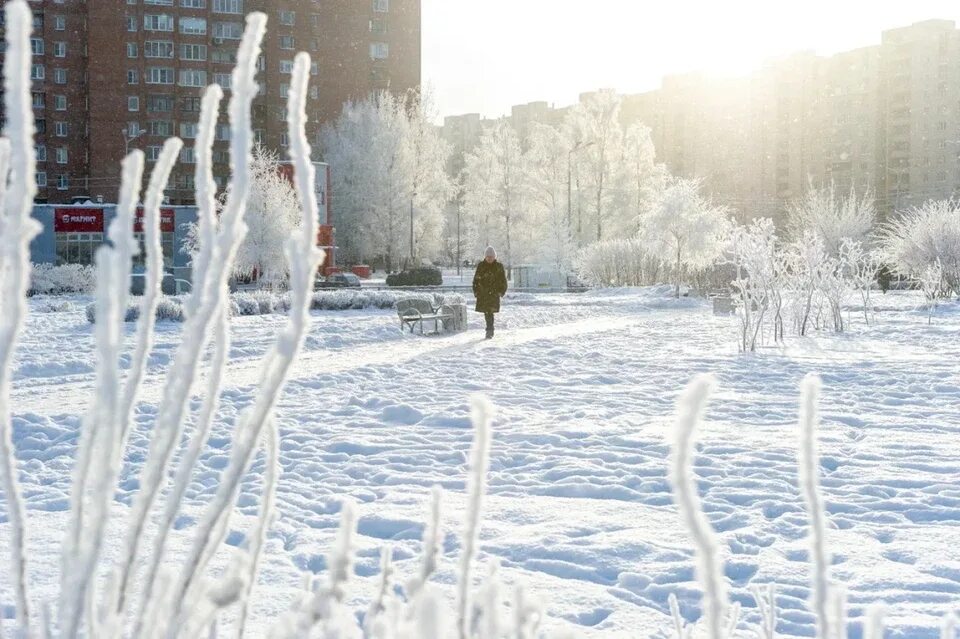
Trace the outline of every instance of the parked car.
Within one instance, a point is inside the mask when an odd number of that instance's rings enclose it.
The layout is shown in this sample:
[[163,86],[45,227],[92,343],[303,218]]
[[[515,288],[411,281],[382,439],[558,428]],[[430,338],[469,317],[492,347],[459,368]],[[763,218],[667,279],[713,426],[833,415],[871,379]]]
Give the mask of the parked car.
[[361,281],[359,277],[352,273],[335,273],[323,278],[318,276],[315,286],[316,289],[332,288],[361,288]]
[[387,276],[386,281],[387,286],[437,286],[442,285],[443,281],[441,270],[434,267],[420,267],[393,273]]
[[[162,278],[161,283],[161,292],[166,295],[182,295],[192,292],[192,284],[187,280],[180,278],[176,278],[172,273],[165,273]],[[136,272],[131,274],[130,287],[130,295],[143,295],[146,285],[146,272]]]

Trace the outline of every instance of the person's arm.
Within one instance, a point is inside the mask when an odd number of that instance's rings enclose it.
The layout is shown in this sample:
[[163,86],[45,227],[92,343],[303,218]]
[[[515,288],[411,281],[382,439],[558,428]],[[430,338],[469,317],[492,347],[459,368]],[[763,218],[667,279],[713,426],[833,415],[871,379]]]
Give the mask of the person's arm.
[[505,273],[505,269],[501,263],[499,271],[500,271],[500,296],[503,297],[507,291],[508,287],[508,284]]
[[472,284],[472,289],[475,296],[477,295],[478,285],[479,281],[478,278],[480,270],[480,265],[478,264],[476,268]]

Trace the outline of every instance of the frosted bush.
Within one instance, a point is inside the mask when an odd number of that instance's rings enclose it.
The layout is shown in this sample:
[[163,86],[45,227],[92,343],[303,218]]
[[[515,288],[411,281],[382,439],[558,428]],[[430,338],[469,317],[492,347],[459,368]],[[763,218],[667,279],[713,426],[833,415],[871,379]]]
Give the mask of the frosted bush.
[[788,229],[793,240],[800,240],[809,235],[817,238],[830,256],[838,258],[843,241],[864,241],[872,229],[876,218],[874,199],[869,193],[859,196],[853,188],[847,196],[839,195],[832,184],[824,188],[810,188],[802,198],[791,205],[788,215]]
[[928,268],[935,268],[938,263],[944,281],[943,293],[947,296],[952,294],[960,295],[960,200],[932,201],[902,213],[900,217],[885,225],[880,234],[880,247],[884,259],[901,275],[918,279],[924,277]]
[[[154,315],[156,320],[161,321],[183,322],[185,320],[184,311],[181,301],[174,297],[158,296],[155,305]],[[137,322],[141,315],[142,299],[138,298],[128,301],[124,307],[123,322]],[[96,323],[97,306],[95,302],[87,305],[85,311],[87,321],[92,324]]]
[[63,300],[58,301],[56,300],[46,300],[32,306],[32,310],[39,313],[62,313],[74,311],[75,305],[69,301]]
[[611,287],[640,286],[655,284],[662,271],[659,259],[648,254],[643,241],[636,238],[607,240],[593,243],[580,250],[575,257],[575,269],[581,280],[595,286]]
[[30,291],[35,294],[90,294],[93,290],[95,282],[95,270],[93,266],[76,264],[71,264],[56,266],[49,264],[32,264]]

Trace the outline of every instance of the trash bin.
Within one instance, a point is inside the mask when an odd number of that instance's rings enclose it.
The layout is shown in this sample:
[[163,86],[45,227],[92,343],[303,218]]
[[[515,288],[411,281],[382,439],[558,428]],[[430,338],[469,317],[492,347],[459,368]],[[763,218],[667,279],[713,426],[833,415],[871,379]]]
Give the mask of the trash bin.
[[462,332],[467,330],[467,308],[465,304],[445,304],[440,307],[439,311],[443,314],[452,314],[453,318],[443,319],[443,324],[444,332]]
[[351,267],[351,270],[354,274],[363,279],[369,279],[371,276],[371,267],[368,265],[355,265]]

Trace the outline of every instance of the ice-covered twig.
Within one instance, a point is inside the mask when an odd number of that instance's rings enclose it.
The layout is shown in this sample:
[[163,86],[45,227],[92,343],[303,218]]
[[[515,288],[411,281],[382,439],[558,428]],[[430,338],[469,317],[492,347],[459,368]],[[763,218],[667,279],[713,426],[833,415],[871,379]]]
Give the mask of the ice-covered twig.
[[368,608],[363,623],[363,632],[365,639],[384,636],[384,625],[389,624],[390,620],[384,619],[388,609],[395,571],[392,562],[393,548],[389,545],[381,549],[381,572],[377,591]]
[[941,639],[956,639],[957,618],[952,612],[946,614],[943,619],[941,627]]
[[501,636],[500,627],[500,581],[499,572],[500,564],[498,559],[494,559],[490,564],[488,575],[481,596],[481,606],[479,623],[480,637],[496,639]]
[[291,143],[291,153],[296,173],[295,181],[300,202],[302,219],[299,234],[291,239],[287,247],[288,260],[290,265],[290,311],[288,321],[271,350],[264,358],[258,385],[259,393],[252,407],[239,416],[230,463],[223,473],[219,487],[198,526],[196,540],[185,562],[175,594],[175,617],[179,617],[181,607],[197,574],[203,570],[222,539],[242,478],[248,467],[255,444],[266,422],[270,419],[290,369],[302,346],[309,322],[309,307],[317,265],[323,254],[316,246],[318,215],[309,145],[306,140],[305,126],[306,122],[305,107],[310,60],[306,53],[296,55],[288,104],[288,120]]
[[424,530],[422,553],[419,572],[409,583],[407,587],[407,595],[412,598],[417,595],[436,570],[438,557],[442,540],[442,531],[440,518],[441,514],[442,489],[436,485],[431,488],[430,517]]
[[[61,561],[60,630],[64,637],[74,637],[79,630],[82,617],[92,606],[92,586],[113,493],[113,487],[121,463],[123,430],[119,366],[123,337],[123,319],[133,255],[137,248],[133,236],[134,214],[140,191],[144,160],[142,152],[134,151],[122,161],[121,187],[117,215],[107,232],[111,243],[100,246],[96,255],[97,278],[95,300],[97,321],[94,326],[97,361],[93,401],[83,420],[71,498],[71,526],[64,543]],[[96,618],[90,617],[87,623],[96,624]]]
[[711,526],[703,512],[696,486],[693,465],[695,430],[703,415],[713,382],[712,376],[699,374],[690,382],[677,403],[669,476],[675,501],[682,519],[693,540],[696,553],[696,573],[704,593],[704,616],[707,636],[713,639],[722,639],[726,629],[728,602],[719,549]]
[[831,618],[830,626],[833,630],[833,639],[847,639],[846,590],[842,587],[833,587],[831,590]]
[[231,123],[231,161],[233,173],[215,247],[205,273],[194,272],[197,283],[192,296],[199,296],[183,328],[183,336],[165,380],[158,414],[147,458],[141,473],[139,490],[132,505],[129,529],[120,555],[121,577],[116,609],[122,612],[128,600],[132,572],[142,545],[146,518],[160,491],[170,458],[182,432],[183,421],[207,332],[221,300],[232,260],[245,232],[242,219],[249,190],[249,166],[252,144],[250,105],[257,92],[255,77],[258,58],[266,24],[266,16],[260,12],[247,15],[247,25],[238,52],[238,61],[232,76],[232,96],[229,107]]
[[471,568],[477,552],[483,498],[485,493],[489,463],[493,409],[489,401],[484,396],[474,395],[471,399],[471,416],[474,428],[474,438],[470,456],[467,483],[467,509],[462,540],[463,546],[458,563],[457,602],[457,627],[459,639],[467,639],[470,635],[470,602]]
[[686,624],[680,612],[678,600],[675,593],[670,593],[668,597],[668,602],[676,638],[674,639],[684,639],[689,634],[686,630]]
[[817,637],[831,638],[830,614],[829,609],[831,588],[829,578],[830,554],[826,541],[826,519],[819,482],[819,457],[817,447],[817,432],[819,421],[817,406],[821,384],[820,379],[813,375],[807,375],[801,385],[800,414],[800,443],[798,455],[798,468],[800,488],[810,520],[810,545],[812,569],[811,605],[816,619]]
[[31,55],[30,38],[32,13],[25,0],[9,0],[4,6],[6,47],[3,66],[6,131],[9,141],[0,145],[0,197],[3,205],[0,217],[0,269],[4,270],[0,283],[0,301],[3,311],[0,315],[0,483],[7,500],[6,509],[10,527],[11,577],[15,596],[17,625],[23,634],[30,635],[30,606],[28,593],[26,563],[26,526],[24,508],[17,474],[12,435],[12,423],[9,397],[13,357],[27,310],[25,297],[30,273],[29,244],[41,227],[31,216],[33,200],[36,191],[35,174],[34,125],[30,88]]
[[775,584],[769,583],[766,588],[765,596],[759,587],[755,585],[751,587],[751,592],[757,604],[761,618],[761,624],[757,634],[758,639],[775,639],[775,635],[777,622],[777,614],[775,594]]
[[866,611],[864,624],[863,639],[883,639],[884,629],[884,618],[886,611],[886,607],[882,604],[876,603],[868,606]]
[[264,433],[265,466],[261,501],[255,528],[251,536],[249,573],[246,579],[246,587],[241,595],[236,637],[242,639],[248,620],[251,593],[256,584],[261,559],[269,528],[273,521],[275,510],[275,497],[281,469],[279,461],[279,432],[275,421],[271,420]]

